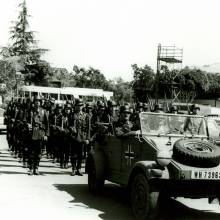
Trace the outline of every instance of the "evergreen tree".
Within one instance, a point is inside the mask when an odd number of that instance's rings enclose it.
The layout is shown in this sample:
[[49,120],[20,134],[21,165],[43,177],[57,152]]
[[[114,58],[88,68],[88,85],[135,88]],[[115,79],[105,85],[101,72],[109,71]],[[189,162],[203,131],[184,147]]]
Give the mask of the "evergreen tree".
[[[42,49],[37,47],[37,42],[34,38],[34,32],[29,30],[29,24],[28,19],[30,16],[28,13],[26,1],[25,0],[19,5],[20,11],[17,20],[12,23],[14,24],[11,28],[10,34],[11,46],[2,48],[1,54],[5,58],[13,57],[17,57],[17,61],[20,65],[19,71],[23,73],[26,81],[33,83],[38,83],[41,81],[43,81],[47,73],[42,73],[42,66],[41,55],[47,51],[46,49]],[[32,73],[34,68],[34,74]]]

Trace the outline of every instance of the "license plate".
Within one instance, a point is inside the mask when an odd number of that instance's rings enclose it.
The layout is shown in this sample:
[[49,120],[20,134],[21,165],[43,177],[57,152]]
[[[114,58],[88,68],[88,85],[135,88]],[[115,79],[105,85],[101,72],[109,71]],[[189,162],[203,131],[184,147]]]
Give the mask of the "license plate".
[[191,179],[220,179],[220,172],[216,171],[192,171],[191,174]]

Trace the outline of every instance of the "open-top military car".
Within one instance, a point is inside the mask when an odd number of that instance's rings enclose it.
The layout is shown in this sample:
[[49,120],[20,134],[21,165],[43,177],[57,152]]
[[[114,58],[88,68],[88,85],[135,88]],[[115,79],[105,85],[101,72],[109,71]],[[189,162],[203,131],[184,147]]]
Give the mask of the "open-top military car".
[[129,191],[133,212],[137,219],[145,219],[157,210],[163,199],[170,197],[187,197],[191,198],[210,197],[218,197],[220,194],[220,151],[219,147],[210,142],[207,135],[207,127],[204,117],[192,115],[183,115],[145,112],[140,114],[140,118],[141,130],[127,133],[120,136],[113,134],[107,134],[95,145],[94,149],[90,154],[87,161],[88,171],[88,184],[90,192],[96,192],[102,189],[106,180],[126,186]]

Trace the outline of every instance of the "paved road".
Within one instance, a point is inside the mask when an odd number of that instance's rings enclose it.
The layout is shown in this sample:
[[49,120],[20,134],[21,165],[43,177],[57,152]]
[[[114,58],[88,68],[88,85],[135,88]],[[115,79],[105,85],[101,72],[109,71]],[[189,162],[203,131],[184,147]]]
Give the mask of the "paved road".
[[[46,158],[43,158],[40,165],[40,176],[27,176],[27,169],[23,168],[21,163],[11,156],[7,149],[7,144],[5,139],[5,135],[0,135],[0,215],[1,219],[31,220],[40,219],[67,220],[71,219],[82,220],[87,219],[91,220],[95,219],[112,220],[130,220],[134,219],[128,204],[125,191],[120,187],[116,185],[108,183],[106,185],[103,194],[95,197],[88,192],[87,185],[87,174],[82,177],[76,176],[70,176],[71,169],[64,170],[59,168],[57,164],[54,164]],[[208,219],[220,219],[220,210],[219,205],[209,205],[206,199],[195,200],[187,199],[182,199],[176,200],[170,199],[166,205],[164,203],[164,209],[161,213],[160,220],[181,219],[199,219],[203,220]]]

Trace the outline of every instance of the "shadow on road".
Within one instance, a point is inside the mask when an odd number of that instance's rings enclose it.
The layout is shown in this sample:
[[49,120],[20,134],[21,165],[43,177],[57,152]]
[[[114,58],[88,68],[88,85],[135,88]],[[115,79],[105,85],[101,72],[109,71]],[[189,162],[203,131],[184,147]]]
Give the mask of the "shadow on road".
[[[40,170],[40,175],[44,176],[47,175],[70,175],[70,172],[66,171],[67,172],[63,171],[64,172],[60,171],[59,172],[53,171],[55,172],[51,171],[42,171]],[[40,169],[41,165],[39,168]]]
[[[18,165],[10,164],[0,164],[0,167],[22,167],[22,165]],[[1,160],[0,159],[0,161],[1,161]]]
[[3,174],[26,174],[27,176],[27,172],[23,172],[9,171],[0,171],[0,175]]
[[9,159],[11,160],[7,159],[2,159],[0,156],[0,162],[17,162],[18,160],[14,158],[15,159]]
[[171,220],[169,219],[176,220],[197,220],[195,219],[202,220],[215,220],[220,219],[220,214],[211,212],[209,210],[205,210],[203,211],[191,208],[176,200],[169,198],[166,202],[166,204],[163,204],[159,219],[162,220]]
[[89,193],[88,188],[88,186],[84,184],[56,184],[54,185],[59,191],[64,191],[71,195],[74,199],[69,202],[72,203],[82,203],[86,205],[86,209],[90,208],[98,210],[102,212],[102,214],[99,214],[99,217],[106,220],[113,220],[117,219],[124,220],[132,220],[134,219],[130,208],[127,201],[127,197],[124,189],[113,184],[106,184],[106,185],[102,194],[95,196]]
[[[89,193],[87,185],[83,184],[56,184],[54,185],[58,190],[67,192],[68,194],[72,196],[73,200],[70,201],[70,203],[83,203],[89,208],[95,209],[104,212],[98,216],[106,220],[113,220],[118,219],[122,220],[124,219],[129,220],[134,219],[131,209],[128,202],[128,197],[125,189],[113,184],[106,184],[103,192],[99,195],[93,195]],[[156,218],[159,220],[220,220],[220,214],[211,212],[207,210],[203,211],[198,210],[190,208],[186,206],[180,202],[173,199],[168,199],[165,204],[163,204],[158,217]]]
[[[0,157],[7,158],[12,158],[14,157],[9,154],[3,154],[5,155],[0,154]],[[15,157],[15,159],[16,159],[16,158]]]

